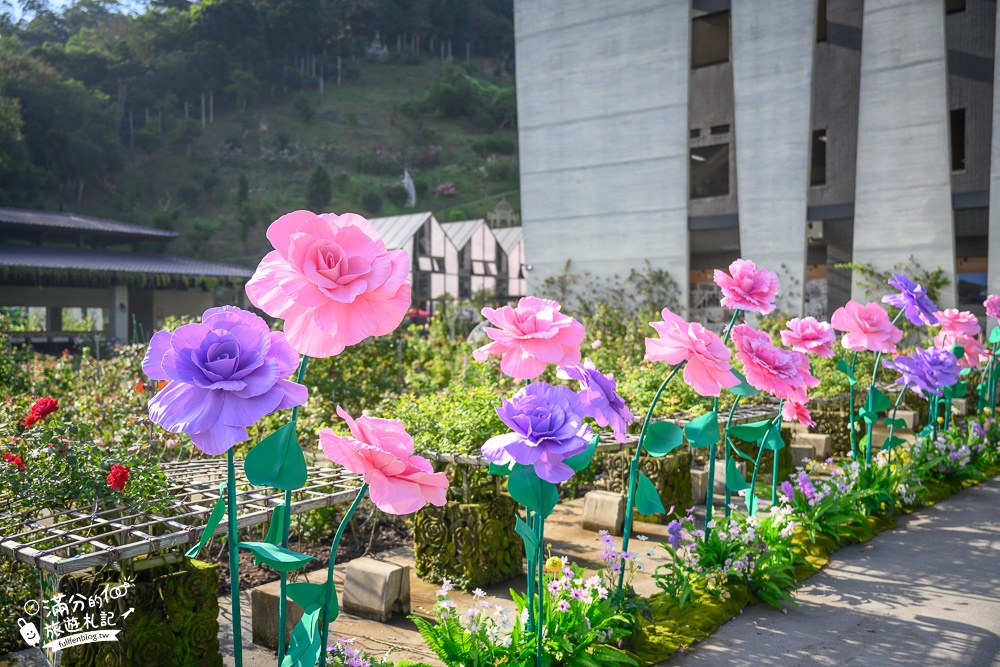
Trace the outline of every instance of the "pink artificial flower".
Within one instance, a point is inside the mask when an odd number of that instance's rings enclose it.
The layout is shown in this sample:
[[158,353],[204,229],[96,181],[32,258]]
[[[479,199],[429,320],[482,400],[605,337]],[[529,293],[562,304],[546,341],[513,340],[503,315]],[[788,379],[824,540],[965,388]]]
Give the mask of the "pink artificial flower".
[[939,323],[941,325],[940,334],[957,334],[971,336],[976,336],[982,331],[977,318],[974,314],[968,311],[959,311],[956,309],[947,309],[935,313]]
[[285,319],[284,331],[291,346],[299,353],[314,357],[331,357],[371,336],[380,336],[395,330],[410,307],[409,261],[405,250],[387,251],[375,228],[364,218],[355,214],[317,214],[301,210],[284,215],[269,226],[267,236],[275,249],[264,257],[250,281],[246,285],[246,292],[251,302],[270,316]]
[[413,455],[413,440],[400,421],[363,416],[355,420],[338,405],[337,412],[347,422],[351,432],[351,437],[337,435],[330,429],[322,429],[319,434],[321,448],[331,460],[364,477],[364,482],[369,484],[371,499],[379,509],[391,514],[410,514],[420,509],[428,502],[436,506],[444,506],[449,483],[445,473],[435,473],[428,459]]
[[744,371],[748,384],[760,390],[770,393],[779,398],[803,404],[807,401],[806,390],[819,384],[819,380],[812,376],[810,372],[808,359],[804,353],[793,350],[785,350],[774,346],[768,334],[755,330],[747,324],[741,324],[733,328],[732,337],[737,351],[736,356],[744,365]]
[[714,271],[714,281],[721,289],[723,293],[721,304],[725,308],[768,314],[774,310],[774,303],[779,284],[778,278],[774,272],[766,269],[757,270],[754,263],[749,260],[737,259],[730,266],[730,275],[718,269]]
[[958,365],[964,368],[974,368],[989,360],[989,353],[978,339],[962,333],[945,333],[943,329],[934,338],[934,346],[951,352],[954,345],[960,345],[964,351],[963,356],[958,359]]
[[784,402],[782,406],[782,419],[787,422],[796,421],[804,425],[811,427],[817,425],[811,416],[811,412],[803,404],[788,400]]
[[573,318],[559,312],[561,305],[554,301],[531,296],[520,299],[516,308],[506,306],[496,309],[483,307],[482,314],[495,326],[483,328],[487,335],[493,341],[473,352],[474,359],[481,362],[492,354],[501,354],[501,370],[507,375],[516,379],[533,379],[540,375],[551,362],[560,366],[571,366],[579,363],[581,359],[580,346],[586,334],[583,325]]
[[829,322],[821,322],[812,316],[804,318],[794,318],[788,321],[786,330],[781,331],[781,339],[783,344],[797,351],[809,354],[814,354],[822,358],[829,358],[833,356],[833,344],[836,336]]
[[674,365],[686,361],[684,380],[702,396],[718,396],[723,388],[731,388],[741,383],[733,373],[730,361],[730,351],[715,333],[706,329],[699,323],[689,323],[665,307],[662,312],[663,321],[649,323],[659,334],[660,338],[646,338],[646,358],[652,361],[662,361]]
[[863,306],[853,299],[843,307],[837,309],[834,313],[831,322],[834,329],[845,332],[841,342],[842,346],[853,351],[868,351],[890,353],[896,352],[896,345],[902,338],[902,331],[892,324],[885,310],[873,301]]
[[984,303],[987,316],[1000,320],[1000,295],[992,294],[987,297]]

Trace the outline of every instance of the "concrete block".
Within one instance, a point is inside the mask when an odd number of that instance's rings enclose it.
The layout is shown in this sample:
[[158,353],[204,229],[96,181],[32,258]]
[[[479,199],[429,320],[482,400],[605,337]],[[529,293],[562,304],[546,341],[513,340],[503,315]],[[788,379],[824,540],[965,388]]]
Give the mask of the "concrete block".
[[[913,431],[917,424],[917,412],[910,410],[896,410],[896,418],[901,419],[906,423],[906,427],[910,430]],[[891,413],[889,415],[891,418]]]
[[[252,621],[252,643],[274,650],[277,649],[278,641],[277,637],[278,633],[280,582],[274,581],[251,590]],[[286,638],[290,637],[294,625],[298,623],[304,613],[301,607],[290,599],[287,606],[286,625]]]
[[793,443],[791,447],[793,463],[797,466],[802,465],[804,460],[814,460],[816,456],[815,450],[811,444],[803,444]]
[[[692,496],[693,503],[697,505],[704,505],[706,500],[708,480],[708,468],[697,470],[691,470]],[[725,482],[726,470],[724,461],[716,461],[715,470],[715,474],[713,482],[714,489],[713,494],[725,494]],[[741,474],[746,475],[746,462],[742,461],[738,461],[736,465]]]
[[[812,447],[813,455],[817,460],[824,460],[830,457],[832,450],[832,438],[829,434],[809,433],[800,433],[794,433],[792,444],[795,445]],[[793,451],[793,460],[798,464]]]
[[596,532],[602,530],[607,530],[612,535],[622,535],[626,506],[626,499],[623,494],[600,490],[596,490],[586,493],[582,522],[582,529]]
[[394,610],[405,615],[410,612],[410,595],[409,566],[367,558],[358,558],[346,564],[342,606],[346,613],[387,623],[391,618]]

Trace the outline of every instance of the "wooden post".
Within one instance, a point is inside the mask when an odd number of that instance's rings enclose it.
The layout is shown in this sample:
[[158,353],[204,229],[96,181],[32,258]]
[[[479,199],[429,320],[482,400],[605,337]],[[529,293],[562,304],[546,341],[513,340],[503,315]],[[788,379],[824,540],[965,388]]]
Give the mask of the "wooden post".
[[320,64],[319,88],[319,93],[321,97],[324,93],[324,66]]
[[133,113],[130,109],[129,114],[129,118],[130,140],[130,148],[134,150],[134,128],[133,117]]
[[185,119],[189,119],[189,105],[187,101],[185,101],[184,106],[184,115]]
[[337,61],[337,86],[339,87],[341,84],[342,62],[341,56],[338,54]]
[[452,41],[450,38],[447,43],[447,56],[448,58],[452,58]]
[[214,124],[214,91],[210,90],[209,97],[209,122]]
[[440,58],[442,62],[444,61],[445,57],[445,45],[443,41],[442,41],[440,45]]
[[401,34],[397,34],[397,53],[401,53],[402,43],[402,38]]
[[201,121],[202,129],[206,128],[206,100],[203,92],[201,95]]

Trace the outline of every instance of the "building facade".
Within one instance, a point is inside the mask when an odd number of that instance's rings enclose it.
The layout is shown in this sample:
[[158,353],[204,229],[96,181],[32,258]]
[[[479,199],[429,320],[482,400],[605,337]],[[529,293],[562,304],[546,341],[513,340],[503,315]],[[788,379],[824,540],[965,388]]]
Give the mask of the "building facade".
[[522,218],[529,292],[566,263],[598,275],[626,274],[646,261],[669,272],[687,297],[691,317],[712,321],[721,316],[711,272],[742,256],[777,272],[782,282],[782,309],[825,317],[849,299],[865,297],[857,276],[841,265],[855,261],[885,271],[911,258],[924,270],[940,268],[953,282],[940,296],[940,306],[981,307],[986,292],[1000,290],[1000,200],[991,208],[991,181],[1000,178],[1000,105],[996,104],[997,1],[993,0],[643,0],[600,1],[515,0]]

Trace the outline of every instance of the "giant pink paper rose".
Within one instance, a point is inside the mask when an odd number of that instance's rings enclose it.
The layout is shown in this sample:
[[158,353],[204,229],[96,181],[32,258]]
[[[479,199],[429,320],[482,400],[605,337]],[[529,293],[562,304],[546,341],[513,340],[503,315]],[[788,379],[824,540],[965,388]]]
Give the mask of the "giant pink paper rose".
[[984,304],[987,316],[996,319],[1000,320],[1000,295],[992,294],[985,299]]
[[301,210],[284,215],[270,225],[266,235],[276,250],[266,254],[245,288],[251,302],[271,316],[285,320],[284,331],[290,344],[299,353],[314,357],[331,357],[368,337],[387,334],[399,325],[410,306],[409,260],[404,250],[387,251],[373,226],[364,218],[355,214],[317,214]]
[[814,354],[822,358],[829,358],[833,356],[833,344],[836,337],[831,326],[828,322],[820,322],[814,317],[806,317],[804,318],[793,318],[787,322],[787,329],[781,331],[780,335],[783,344],[797,351],[809,354]]
[[485,327],[484,332],[494,341],[472,352],[474,359],[481,362],[492,354],[501,355],[501,370],[507,375],[516,379],[533,379],[542,373],[548,364],[553,363],[559,366],[571,366],[579,363],[581,359],[580,346],[586,334],[583,325],[572,317],[560,313],[560,304],[554,301],[531,296],[520,299],[517,308],[506,306],[496,309],[483,307],[482,314],[495,327]]
[[330,429],[322,429],[319,434],[321,448],[332,461],[345,467],[352,472],[363,475],[365,483],[369,484],[371,499],[379,509],[391,514],[410,514],[420,509],[428,502],[437,506],[444,506],[449,483],[445,473],[435,473],[428,459],[413,455],[413,440],[400,421],[363,416],[355,420],[338,405],[337,412],[348,424],[352,436],[338,436]]
[[714,271],[714,281],[721,289],[724,294],[720,304],[726,308],[767,314],[773,311],[775,307],[774,303],[779,284],[778,278],[774,272],[766,269],[757,270],[754,263],[749,260],[737,259],[730,266],[730,275],[719,269]]
[[732,338],[737,351],[736,356],[744,365],[744,372],[748,383],[759,390],[770,393],[778,398],[804,405],[807,401],[806,388],[817,386],[820,382],[810,372],[808,357],[801,352],[779,348],[772,343],[769,335],[755,330],[747,324],[740,324],[733,329]]
[[731,388],[741,383],[732,372],[729,350],[718,336],[698,323],[689,323],[665,307],[662,312],[663,321],[649,323],[659,334],[659,338],[646,338],[646,357],[652,361],[662,361],[674,365],[686,360],[683,379],[702,396],[718,396],[723,388]]
[[968,311],[959,311],[956,309],[944,309],[946,310],[936,312],[935,314],[941,327],[940,334],[956,334],[970,336],[976,336],[982,331],[977,317],[972,313]]
[[887,353],[896,352],[896,345],[902,338],[902,331],[892,324],[885,310],[875,302],[870,302],[863,306],[853,299],[844,306],[836,310],[830,321],[836,330],[844,332],[841,342],[842,346],[853,351],[869,351]]
[[933,338],[934,346],[951,352],[954,345],[960,345],[964,351],[963,357],[958,358],[958,365],[964,368],[974,368],[989,360],[989,352],[977,338],[961,333],[945,333],[943,329]]

